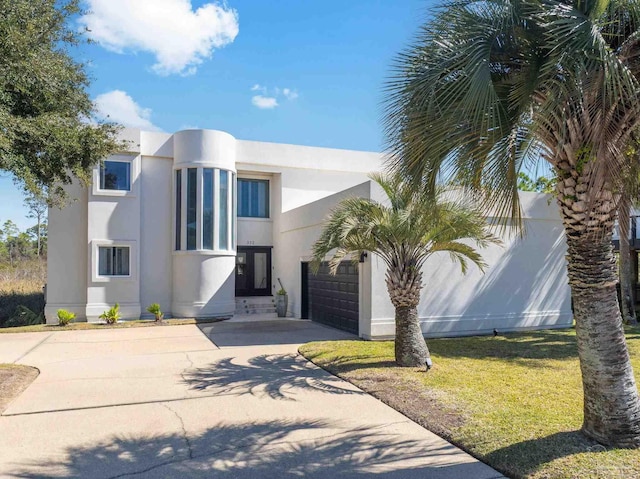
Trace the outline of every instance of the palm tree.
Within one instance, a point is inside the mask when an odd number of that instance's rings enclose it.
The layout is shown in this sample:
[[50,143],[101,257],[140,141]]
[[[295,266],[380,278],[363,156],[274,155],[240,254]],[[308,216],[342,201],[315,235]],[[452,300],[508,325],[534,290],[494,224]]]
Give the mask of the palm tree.
[[350,254],[357,258],[363,252],[369,251],[381,258],[386,264],[386,283],[390,298],[395,310],[396,333],[395,338],[395,359],[400,366],[411,367],[424,366],[430,355],[420,327],[417,310],[422,286],[422,267],[430,256],[438,252],[448,252],[453,260],[458,261],[464,274],[467,269],[467,259],[482,269],[486,266],[479,253],[471,246],[460,241],[466,238],[480,248],[499,241],[490,232],[487,223],[476,208],[444,198],[446,193],[439,190],[434,201],[404,184],[396,177],[388,177],[375,174],[370,177],[381,186],[388,198],[388,205],[366,198],[349,198],[342,201],[331,213],[325,224],[322,234],[313,247],[313,266],[316,272],[327,254],[333,251],[329,264],[331,273],[335,274],[342,260]]
[[517,186],[518,173],[524,166],[533,167],[536,161],[548,161],[557,177],[556,194],[566,234],[569,281],[571,285],[584,396],[583,433],[604,444],[625,447],[640,447],[640,402],[622,326],[616,295],[617,278],[611,240],[625,170],[629,171],[630,156],[624,154],[632,134],[640,123],[640,2],[633,0],[471,0],[451,2],[438,10],[420,32],[413,45],[398,57],[387,91],[386,130],[390,145],[392,167],[416,186],[432,192],[438,182],[452,178],[469,191],[480,192],[499,217],[511,217],[517,226],[521,223]]

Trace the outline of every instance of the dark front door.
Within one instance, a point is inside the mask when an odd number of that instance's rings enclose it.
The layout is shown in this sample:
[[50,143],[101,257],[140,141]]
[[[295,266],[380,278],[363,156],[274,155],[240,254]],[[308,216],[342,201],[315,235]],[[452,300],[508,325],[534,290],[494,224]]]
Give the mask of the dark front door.
[[236,272],[235,274],[236,296],[264,296],[271,295],[271,248],[267,247],[240,247],[239,245],[236,258]]

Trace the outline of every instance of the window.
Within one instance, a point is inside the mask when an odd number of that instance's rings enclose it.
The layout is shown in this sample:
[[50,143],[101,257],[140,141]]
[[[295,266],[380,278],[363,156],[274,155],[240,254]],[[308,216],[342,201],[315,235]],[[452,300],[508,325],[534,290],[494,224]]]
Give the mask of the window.
[[184,168],[175,172],[175,230],[174,242],[176,251],[192,251],[196,250],[207,251],[233,251],[235,247],[235,199],[234,195],[235,179],[233,172],[216,168]]
[[99,276],[130,276],[130,247],[117,246],[99,247],[98,272]]
[[203,249],[213,250],[214,220],[214,170],[211,168],[205,168],[203,171]]
[[197,168],[189,168],[187,171],[187,235],[186,246],[187,250],[196,250],[197,222]]
[[269,217],[269,180],[238,179],[238,216],[242,217],[265,218]]
[[219,227],[219,248],[226,251],[228,248],[228,212],[229,208],[228,202],[228,198],[229,186],[228,188],[229,173],[224,170],[220,170],[219,175],[220,180],[219,195],[220,212]]
[[105,190],[109,190],[130,191],[130,177],[131,163],[124,161],[103,161],[100,167],[100,189]]
[[182,212],[182,171],[177,169],[176,174],[176,207],[175,222],[176,220],[175,229],[175,249],[180,251],[181,247],[181,234]]

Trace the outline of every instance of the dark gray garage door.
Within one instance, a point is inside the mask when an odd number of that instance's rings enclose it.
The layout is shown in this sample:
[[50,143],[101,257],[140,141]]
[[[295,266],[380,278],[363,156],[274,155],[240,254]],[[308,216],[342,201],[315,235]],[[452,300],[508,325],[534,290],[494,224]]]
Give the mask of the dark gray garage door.
[[358,334],[359,308],[358,267],[349,261],[345,261],[340,264],[336,276],[330,274],[328,264],[324,262],[316,276],[310,270],[308,263],[302,263],[302,307],[303,317],[346,331]]

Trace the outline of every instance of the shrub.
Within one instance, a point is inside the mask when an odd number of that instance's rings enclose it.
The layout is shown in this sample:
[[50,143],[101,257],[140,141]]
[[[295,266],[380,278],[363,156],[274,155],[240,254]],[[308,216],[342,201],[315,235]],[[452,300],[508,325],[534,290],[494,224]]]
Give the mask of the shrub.
[[113,307],[109,308],[109,309],[99,316],[99,318],[104,320],[108,324],[112,324],[116,323],[121,316],[119,310],[119,305],[117,302]]
[[59,309],[57,312],[58,321],[58,325],[61,326],[67,326],[73,319],[77,316],[73,313],[63,309]]
[[44,315],[41,313],[37,313],[33,311],[27,307],[23,305],[19,305],[16,309],[14,315],[7,320],[4,325],[6,327],[15,327],[35,325],[44,323]]
[[162,312],[159,304],[157,303],[152,303],[151,305],[147,307],[147,311],[152,314],[154,314],[156,322],[157,321],[161,321],[163,318],[163,312]]

